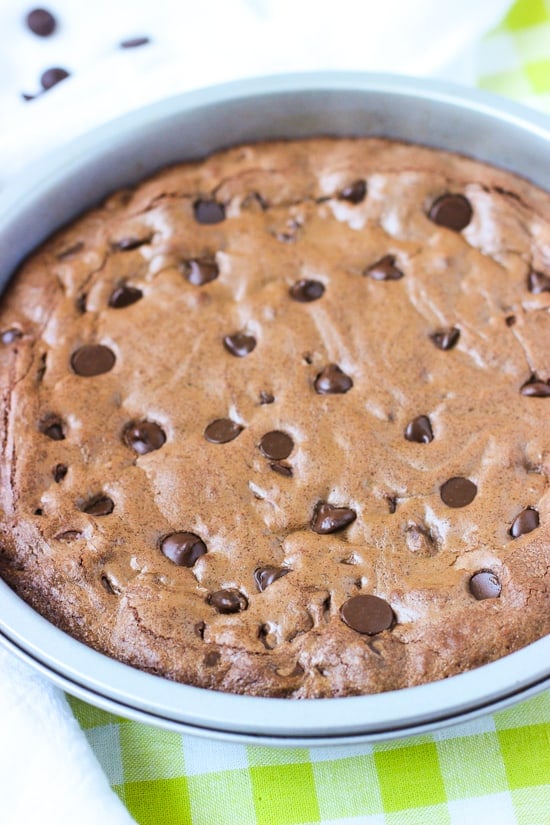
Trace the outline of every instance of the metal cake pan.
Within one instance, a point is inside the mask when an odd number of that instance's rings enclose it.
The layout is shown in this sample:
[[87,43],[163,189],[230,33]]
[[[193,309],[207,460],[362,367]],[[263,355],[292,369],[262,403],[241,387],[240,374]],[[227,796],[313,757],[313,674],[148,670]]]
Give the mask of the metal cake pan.
[[[431,81],[382,75],[331,72],[262,78],[221,85],[161,101],[89,132],[25,171],[0,194],[0,287],[4,287],[23,258],[53,231],[116,188],[127,186],[168,163],[201,157],[217,149],[242,142],[273,138],[318,135],[373,135],[391,137],[462,153],[518,173],[549,191],[550,165],[543,162],[550,150],[550,120],[544,116],[490,95]],[[63,633],[31,609],[0,580],[0,641],[66,691],[106,710],[173,730],[222,739],[282,746],[344,744],[403,736],[461,722],[508,705],[550,687],[550,635],[495,662],[431,684],[369,696],[310,700],[274,699],[232,695],[179,684],[137,670],[106,657]]]

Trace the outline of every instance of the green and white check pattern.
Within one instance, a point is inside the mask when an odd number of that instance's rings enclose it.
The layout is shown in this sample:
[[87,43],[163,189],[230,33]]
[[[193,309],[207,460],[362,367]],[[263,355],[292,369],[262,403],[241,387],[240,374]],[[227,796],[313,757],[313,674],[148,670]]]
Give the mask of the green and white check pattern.
[[[477,825],[550,825],[550,692],[546,692],[524,703],[473,722],[427,735],[371,745],[307,749],[280,749],[228,744],[177,734],[118,718],[71,698],[71,706],[111,784],[139,825],[324,825]],[[484,39],[478,55],[479,86],[550,112],[550,0],[517,0],[500,25]]]

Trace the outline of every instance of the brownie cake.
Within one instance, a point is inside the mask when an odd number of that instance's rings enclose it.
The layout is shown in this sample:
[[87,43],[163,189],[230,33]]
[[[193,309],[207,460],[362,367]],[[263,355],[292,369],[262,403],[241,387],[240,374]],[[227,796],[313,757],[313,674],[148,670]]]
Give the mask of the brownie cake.
[[437,680],[496,659],[550,633],[550,196],[522,179],[459,156],[383,139],[316,139],[236,147],[199,162],[167,169],[134,189],[117,193],[52,238],[21,267],[0,307],[2,418],[0,573],[40,613],[88,645],[140,668],[194,685],[261,696],[319,697],[377,692]]

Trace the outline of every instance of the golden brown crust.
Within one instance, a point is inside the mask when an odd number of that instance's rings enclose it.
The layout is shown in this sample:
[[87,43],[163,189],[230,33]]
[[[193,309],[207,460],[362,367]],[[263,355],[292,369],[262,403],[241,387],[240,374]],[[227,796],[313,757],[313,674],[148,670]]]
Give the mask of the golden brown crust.
[[[0,309],[0,332],[18,330],[0,346],[3,409],[1,474],[2,540],[0,574],[35,608],[84,642],[136,666],[199,686],[258,695],[309,697],[375,692],[435,680],[493,660],[550,632],[550,398],[523,396],[519,389],[532,378],[550,381],[550,291],[529,289],[529,271],[550,275],[550,197],[525,181],[466,158],[388,141],[320,139],[236,147],[204,161],[164,170],[131,192],[117,193],[52,238],[22,266]],[[340,607],[357,594],[375,594],[392,605],[394,624],[372,635],[357,632],[341,619]],[[447,192],[464,194],[473,208],[472,219],[462,232],[439,226],[427,217],[436,199]],[[161,540],[176,531],[199,535],[208,549],[190,567],[178,566],[160,551]],[[74,373],[74,354],[81,346],[106,345],[117,358],[113,368],[92,377]],[[166,441],[148,454],[136,454],[125,428],[145,420],[160,426]],[[320,501],[353,511],[356,518],[330,534],[311,529]],[[441,497],[440,486],[457,475],[476,483],[476,496],[466,507],[449,507]],[[353,381],[345,392],[316,393],[316,378],[331,363]],[[500,596],[476,600],[468,581],[478,571],[492,571],[501,587]],[[193,213],[197,198],[213,198],[225,207],[225,221],[199,225]],[[291,453],[273,461],[258,444],[272,430],[292,437]],[[203,435],[208,424],[225,417],[242,427],[232,440],[217,444]],[[420,415],[428,416],[434,439],[427,443],[405,439],[407,424]],[[313,301],[296,300],[288,292],[301,279],[319,281],[325,291]],[[508,531],[526,507],[537,511],[540,525],[515,539]],[[214,593],[239,590],[239,613],[218,612]],[[143,294],[126,306],[109,307],[114,291],[127,284]],[[250,351],[236,356],[223,338],[242,332],[256,343]],[[458,328],[461,337],[446,351],[433,344],[433,333]],[[261,589],[255,572],[260,567],[289,569]],[[347,186],[366,180],[367,196],[358,202],[341,197]],[[84,512],[100,496],[112,499],[113,511],[102,516]],[[190,261],[200,261],[211,280],[201,285],[190,282]],[[390,255],[393,277],[380,281],[371,268]]]

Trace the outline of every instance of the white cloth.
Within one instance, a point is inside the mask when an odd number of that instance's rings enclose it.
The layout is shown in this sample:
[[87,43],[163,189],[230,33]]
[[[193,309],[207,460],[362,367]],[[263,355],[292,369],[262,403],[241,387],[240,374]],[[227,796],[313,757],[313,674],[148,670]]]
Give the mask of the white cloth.
[[[27,31],[22,21],[30,4],[23,0],[0,3],[0,185],[40,154],[115,116],[162,97],[217,82],[249,76],[292,71],[332,69],[365,70],[445,77],[466,83],[473,82],[472,54],[481,34],[497,21],[509,5],[507,0],[463,0],[460,4],[426,0],[338,0],[337,6],[318,0],[212,0],[205,3],[186,0],[156,0],[150,3],[127,0],[50,0],[61,25],[53,37],[38,38]],[[0,649],[0,820],[3,825],[21,825],[38,821],[46,825],[122,825],[133,821],[112,792],[60,690]],[[40,73],[53,65],[69,69],[72,77],[31,102],[22,102],[21,92],[38,92]],[[152,44],[124,51],[116,47],[122,39],[148,35]]]

